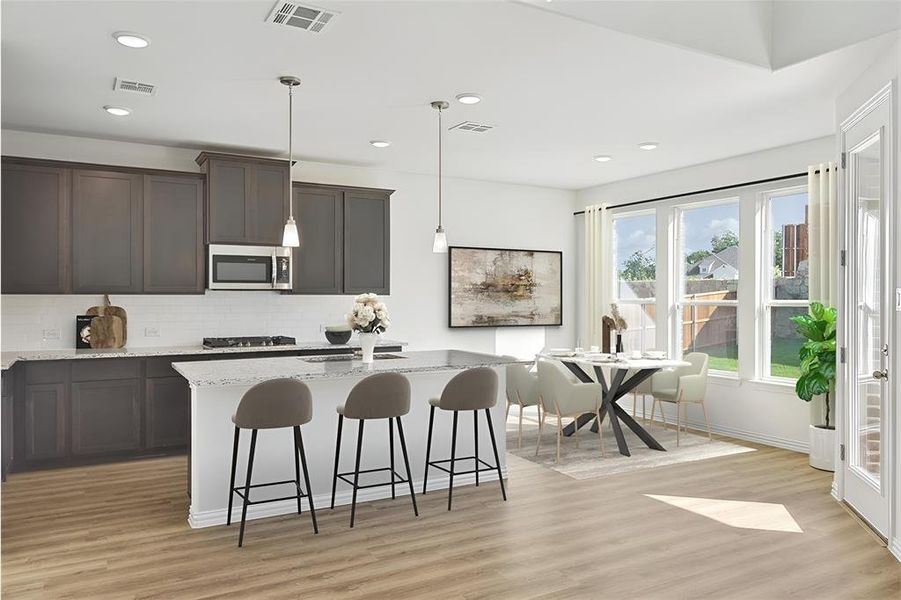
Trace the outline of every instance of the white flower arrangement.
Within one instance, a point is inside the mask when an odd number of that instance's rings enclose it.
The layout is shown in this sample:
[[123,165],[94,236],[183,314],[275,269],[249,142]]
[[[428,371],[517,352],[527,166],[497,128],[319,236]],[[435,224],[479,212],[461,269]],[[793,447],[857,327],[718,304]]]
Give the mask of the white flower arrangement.
[[379,334],[384,332],[390,324],[389,314],[385,303],[380,300],[377,294],[371,293],[365,293],[356,297],[352,312],[346,315],[347,324],[355,331],[362,333],[374,333]]

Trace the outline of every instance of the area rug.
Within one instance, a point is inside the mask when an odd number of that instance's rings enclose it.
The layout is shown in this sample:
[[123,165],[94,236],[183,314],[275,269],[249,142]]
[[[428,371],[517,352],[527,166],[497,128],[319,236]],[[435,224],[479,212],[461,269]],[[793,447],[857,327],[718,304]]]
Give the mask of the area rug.
[[[706,436],[682,432],[680,438],[680,445],[676,446],[676,432],[674,428],[664,428],[661,423],[644,424],[645,429],[668,451],[664,452],[650,449],[627,427],[623,428],[632,457],[622,456],[618,451],[616,441],[608,421],[605,420],[603,434],[606,457],[601,456],[598,434],[591,432],[589,425],[580,429],[580,443],[577,449],[575,436],[562,438],[560,463],[555,465],[556,449],[556,417],[549,416],[546,420],[539,453],[536,458],[535,451],[538,432],[537,416],[526,411],[523,420],[522,448],[518,449],[518,407],[512,407],[506,426],[507,442],[507,452],[578,480],[587,479],[750,452],[755,449],[716,439],[710,442]],[[564,428],[570,421],[565,419]]]

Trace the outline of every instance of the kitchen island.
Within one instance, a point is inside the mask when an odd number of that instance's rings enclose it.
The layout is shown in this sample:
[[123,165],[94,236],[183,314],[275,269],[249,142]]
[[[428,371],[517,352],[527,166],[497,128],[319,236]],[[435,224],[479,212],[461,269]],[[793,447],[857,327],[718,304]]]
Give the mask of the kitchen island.
[[[313,420],[302,428],[313,497],[316,508],[328,508],[330,501],[337,423],[336,407],[344,402],[353,385],[369,375],[384,372],[397,372],[408,376],[412,388],[411,409],[403,420],[416,493],[422,486],[429,413],[428,399],[439,396],[446,383],[461,370],[477,367],[491,367],[499,374],[498,401],[492,412],[502,473],[506,473],[504,403],[505,365],[522,362],[510,357],[453,350],[439,350],[377,355],[375,362],[369,365],[342,357],[279,357],[221,361],[175,362],[172,367],[186,379],[191,389],[190,502],[188,521],[191,527],[207,527],[226,523],[230,467],[234,428],[231,419],[243,394],[256,383],[285,376],[306,382],[313,394]],[[290,428],[260,431],[253,470],[254,482],[281,481],[294,474],[293,432]],[[363,445],[361,469],[383,467],[389,464],[388,423],[367,427]],[[451,413],[436,410],[432,447],[433,459],[450,457]],[[248,507],[248,519],[295,513],[298,504],[293,499]],[[472,427],[466,424],[471,415],[463,415],[457,442],[458,456],[471,455],[474,439]],[[355,442],[356,421],[345,423],[341,470],[348,470]],[[391,496],[389,486],[359,490],[358,503]],[[250,435],[242,435],[236,481],[244,479]],[[449,485],[447,475],[432,469],[428,489],[436,491]],[[336,505],[351,503],[351,489],[339,483]],[[261,499],[286,495],[278,485],[256,491]],[[480,456],[492,456],[489,435],[479,435]],[[455,487],[474,483],[474,475],[454,476]],[[240,503],[236,502],[233,517],[240,518]],[[491,471],[481,474],[482,481],[493,479]],[[406,493],[406,486],[397,486],[398,494]],[[464,462],[462,471],[472,468]],[[487,427],[483,419],[478,427]]]

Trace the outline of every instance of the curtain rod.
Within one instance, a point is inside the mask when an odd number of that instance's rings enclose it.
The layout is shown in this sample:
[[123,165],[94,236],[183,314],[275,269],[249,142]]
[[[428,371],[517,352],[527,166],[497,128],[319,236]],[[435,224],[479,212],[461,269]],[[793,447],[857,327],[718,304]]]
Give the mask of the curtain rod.
[[[748,186],[773,182],[805,176],[809,173],[804,172],[751,181],[712,188],[676,194],[643,200],[629,202],[607,207],[611,209],[638,205],[689,196]],[[584,214],[584,210],[573,212],[573,216]],[[821,170],[817,169],[813,174],[819,174]]]

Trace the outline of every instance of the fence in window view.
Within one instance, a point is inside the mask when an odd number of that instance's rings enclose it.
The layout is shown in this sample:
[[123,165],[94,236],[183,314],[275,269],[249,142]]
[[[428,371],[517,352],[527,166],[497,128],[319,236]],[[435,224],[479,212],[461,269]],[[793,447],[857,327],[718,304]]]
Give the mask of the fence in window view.
[[[735,346],[737,342],[737,311],[735,306],[698,305],[690,304],[682,306],[682,341],[683,351],[702,351],[706,348],[726,346]],[[708,301],[733,300],[737,298],[734,291],[724,290],[719,290],[688,295],[685,300]]]

